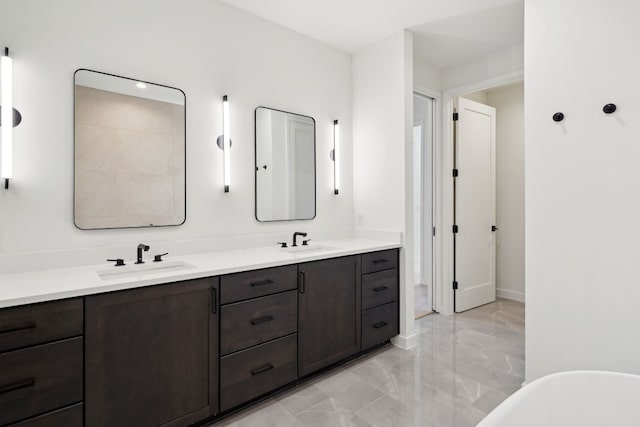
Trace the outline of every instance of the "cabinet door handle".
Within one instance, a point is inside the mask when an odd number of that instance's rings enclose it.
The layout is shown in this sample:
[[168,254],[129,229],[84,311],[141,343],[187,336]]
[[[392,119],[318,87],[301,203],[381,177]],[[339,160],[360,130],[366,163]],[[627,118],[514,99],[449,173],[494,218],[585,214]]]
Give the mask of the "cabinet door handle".
[[275,283],[273,282],[275,281],[268,279],[260,281],[251,283],[250,285],[251,287],[255,287],[267,285]]
[[9,384],[2,386],[0,386],[0,394],[4,394],[26,388],[31,387],[35,385],[35,379],[31,378],[29,379]]
[[263,317],[251,320],[250,324],[255,325],[267,322],[274,320],[274,317],[270,316],[265,316]]
[[389,288],[386,286],[378,286],[380,287],[373,288],[374,293],[375,292],[379,292],[387,289]]
[[269,363],[261,367],[251,370],[251,374],[253,375],[257,375],[268,371],[275,368],[274,367],[273,365]]
[[36,327],[36,323],[31,322],[26,324],[11,326],[9,328],[2,330],[0,330],[0,334],[15,332],[33,329]]
[[216,287],[212,287],[211,296],[212,294],[212,313],[217,313],[217,291]]
[[388,323],[383,321],[377,323],[372,325],[373,327],[377,329],[385,326],[389,324]]
[[305,293],[305,274],[304,272],[300,272],[299,275],[299,292],[301,293]]
[[377,259],[372,261],[374,265],[375,264],[379,264],[388,262],[388,260],[386,259]]

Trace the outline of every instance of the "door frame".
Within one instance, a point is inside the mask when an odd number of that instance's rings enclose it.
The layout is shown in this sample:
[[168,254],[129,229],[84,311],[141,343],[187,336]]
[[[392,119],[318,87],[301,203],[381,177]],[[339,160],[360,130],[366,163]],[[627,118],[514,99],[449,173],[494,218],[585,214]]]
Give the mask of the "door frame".
[[[440,262],[439,258],[442,235],[440,225],[438,221],[439,217],[437,207],[441,205],[441,185],[439,185],[440,180],[442,163],[441,159],[442,121],[443,102],[442,101],[442,93],[415,84],[413,88],[413,93],[433,99],[433,120],[432,153],[432,196],[431,205],[433,226],[436,230],[435,236],[432,237],[432,256],[431,305],[433,311],[438,311],[436,307],[437,295],[440,290],[436,283],[437,283],[440,272]],[[421,217],[422,230],[424,230],[425,216],[424,213]],[[412,305],[411,310],[411,317],[414,317],[413,310],[415,309]],[[415,286],[413,286],[414,298],[415,303]],[[424,154],[421,163],[424,166]],[[422,266],[425,264],[421,258],[421,260]],[[424,212],[424,202],[423,204],[423,214]]]
[[442,114],[442,138],[438,144],[440,157],[435,157],[438,166],[435,171],[439,179],[437,183],[436,208],[436,236],[441,235],[436,244],[434,261],[437,261],[439,268],[435,269],[436,273],[436,279],[434,283],[434,310],[442,314],[454,314],[453,266],[453,178],[451,172],[453,168],[453,124],[452,117],[455,98],[472,92],[490,89],[495,87],[524,81],[524,69],[443,91]]

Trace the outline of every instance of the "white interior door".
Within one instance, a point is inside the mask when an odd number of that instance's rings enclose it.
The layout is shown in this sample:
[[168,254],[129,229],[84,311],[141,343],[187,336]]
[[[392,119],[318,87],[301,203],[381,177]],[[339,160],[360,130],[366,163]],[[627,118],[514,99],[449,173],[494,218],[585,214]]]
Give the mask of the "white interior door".
[[457,286],[455,293],[455,312],[461,312],[494,301],[496,297],[495,268],[495,232],[491,229],[495,224],[496,203],[495,199],[496,141],[496,110],[492,107],[458,97],[457,104],[458,119],[456,123],[455,166],[459,173],[455,180],[455,192],[454,223],[459,228],[455,236],[455,260],[454,275]]

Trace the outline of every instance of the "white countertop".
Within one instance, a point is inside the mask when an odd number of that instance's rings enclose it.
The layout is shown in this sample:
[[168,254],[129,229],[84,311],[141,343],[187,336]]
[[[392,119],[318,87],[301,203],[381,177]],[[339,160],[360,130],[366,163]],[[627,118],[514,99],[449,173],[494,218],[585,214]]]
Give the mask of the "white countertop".
[[[214,276],[231,273],[305,262],[401,247],[396,243],[357,238],[344,239],[318,242],[309,248],[326,246],[326,250],[292,253],[274,246],[214,252],[176,257],[166,256],[164,263],[185,263],[194,267],[176,271],[152,272],[143,269],[162,264],[151,262],[149,253],[145,253],[148,262],[141,266],[135,266],[129,261],[126,267],[115,267],[111,264],[103,264],[0,275],[0,308],[81,296],[172,282]],[[98,271],[108,271],[112,268],[115,272],[119,268],[134,269],[139,268],[140,275],[136,273],[105,280],[99,276]]]

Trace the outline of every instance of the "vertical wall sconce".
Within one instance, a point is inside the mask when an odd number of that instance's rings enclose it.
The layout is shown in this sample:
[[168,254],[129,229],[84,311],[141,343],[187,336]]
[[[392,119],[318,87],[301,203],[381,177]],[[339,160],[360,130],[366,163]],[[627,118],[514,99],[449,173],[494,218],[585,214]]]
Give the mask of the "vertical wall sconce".
[[330,157],[334,163],[334,194],[339,194],[340,180],[340,157],[339,144],[340,140],[339,125],[338,120],[334,120],[334,124],[333,128],[334,132],[334,147],[330,153]]
[[225,193],[229,192],[230,186],[230,149],[231,145],[230,130],[229,104],[227,95],[223,95],[223,134],[217,138],[217,146],[223,150],[224,191]]
[[12,60],[10,56],[8,47],[5,47],[2,57],[0,59],[1,84],[0,115],[0,125],[1,131],[0,135],[2,147],[1,148],[1,157],[0,174],[5,183],[5,189],[9,189],[9,180],[13,178],[13,127],[17,126],[21,121],[21,116],[19,112],[13,108],[13,77]]

